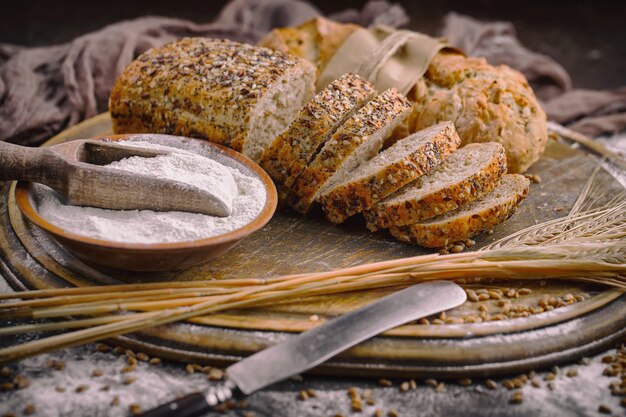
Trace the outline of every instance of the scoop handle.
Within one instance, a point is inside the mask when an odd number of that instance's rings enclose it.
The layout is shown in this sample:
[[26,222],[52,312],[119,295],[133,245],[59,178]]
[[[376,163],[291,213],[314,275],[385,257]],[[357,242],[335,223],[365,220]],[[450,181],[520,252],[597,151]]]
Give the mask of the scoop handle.
[[65,189],[68,168],[68,164],[61,156],[50,149],[25,147],[0,141],[0,180],[20,180],[36,182],[44,184],[62,193]]

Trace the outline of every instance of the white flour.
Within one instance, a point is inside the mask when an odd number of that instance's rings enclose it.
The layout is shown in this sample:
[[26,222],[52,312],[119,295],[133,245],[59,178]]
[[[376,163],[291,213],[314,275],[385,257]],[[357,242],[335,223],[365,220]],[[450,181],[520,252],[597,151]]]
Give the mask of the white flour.
[[[202,239],[233,231],[247,224],[259,214],[265,203],[266,198],[264,186],[259,179],[242,174],[238,169],[226,166],[206,157],[196,155],[171,147],[167,147],[174,153],[153,158],[132,157],[110,164],[114,168],[152,175],[156,177],[173,179],[197,187],[217,191],[223,198],[232,200],[232,214],[227,217],[218,217],[201,214],[184,212],[156,212],[148,210],[121,211],[68,205],[58,194],[46,187],[37,187],[37,208],[40,215],[52,224],[73,233],[107,241],[131,243],[169,243]],[[163,146],[155,146],[145,142],[135,142],[132,146],[166,148]]]

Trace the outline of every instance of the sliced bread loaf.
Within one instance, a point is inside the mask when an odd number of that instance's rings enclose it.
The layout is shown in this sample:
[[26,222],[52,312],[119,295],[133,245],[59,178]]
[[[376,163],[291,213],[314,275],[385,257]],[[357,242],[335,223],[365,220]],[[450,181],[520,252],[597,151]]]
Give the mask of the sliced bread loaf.
[[378,201],[401,188],[415,179],[428,173],[458,147],[461,142],[452,122],[444,122],[415,133],[397,142],[357,168],[356,170],[333,176],[328,184],[326,193],[322,194],[319,199],[328,219],[335,224],[341,223],[347,218],[368,208]]
[[319,195],[325,192],[325,188],[329,180],[335,175],[342,175],[346,172],[350,172],[364,162],[370,159],[379,152],[386,136],[401,122],[407,117],[411,110],[411,106],[405,97],[394,88],[380,94],[364,106],[341,126],[324,145],[322,149],[297,179],[289,192],[288,200],[291,206],[299,212],[306,213]]
[[481,197],[495,188],[498,182],[507,169],[506,153],[504,147],[500,144],[495,142],[470,144],[456,151],[429,174],[418,178],[397,192],[390,195],[363,213],[367,221],[367,227],[372,231],[393,226],[402,226],[417,223],[456,209]]
[[230,41],[204,38],[186,38],[146,51],[130,64],[119,77],[110,95],[109,106],[115,133],[139,133],[143,132],[164,133],[208,139],[242,152],[256,161],[275,137],[287,128],[299,110],[314,94],[316,71],[312,64],[301,58],[260,47]]
[[442,247],[455,242],[467,239],[479,233],[487,230],[503,222],[514,213],[518,205],[526,196],[529,190],[529,180],[520,174],[505,174],[493,191],[465,206],[424,222],[403,226],[394,226],[389,229],[392,235],[403,242],[412,243],[431,248]]
[[330,84],[320,92],[300,110],[287,130],[280,134],[264,152],[259,163],[275,182],[280,194],[286,193],[297,178],[334,131],[366,103],[374,97],[376,91],[370,83],[357,75],[348,73]]

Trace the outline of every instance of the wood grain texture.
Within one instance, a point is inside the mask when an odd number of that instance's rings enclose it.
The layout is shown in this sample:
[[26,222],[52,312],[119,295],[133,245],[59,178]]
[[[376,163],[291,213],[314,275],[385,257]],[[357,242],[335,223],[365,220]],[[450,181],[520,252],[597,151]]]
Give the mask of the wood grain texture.
[[[597,350],[618,339],[626,330],[626,301],[619,292],[600,287],[568,282],[548,282],[544,285],[537,281],[473,285],[474,288],[529,288],[533,291],[515,301],[532,305],[545,294],[556,296],[586,292],[591,295],[590,299],[548,312],[524,318],[476,324],[416,325],[403,326],[351,349],[339,358],[317,369],[318,372],[360,375],[411,376],[437,375],[442,376],[476,375],[515,372],[545,364],[570,360]],[[423,249],[399,243],[384,233],[367,233],[362,220],[353,219],[340,226],[334,226],[324,221],[320,213],[307,218],[285,211],[277,213],[270,223],[223,256],[209,263],[177,272],[141,274],[108,270],[83,264],[75,259],[49,237],[23,221],[14,205],[10,185],[5,183],[0,204],[0,266],[15,276],[14,282],[34,289],[94,283],[236,278],[254,276],[265,276],[323,270],[425,253]],[[311,315],[316,315],[319,322],[383,296],[388,289],[328,296],[275,304],[269,307],[227,312],[197,319],[192,322],[164,326],[117,338],[117,342],[167,358],[224,365],[288,337],[288,333],[301,331],[316,325]],[[490,235],[482,236],[476,241],[479,247],[536,222],[563,216],[572,205],[594,165],[593,161],[580,152],[558,143],[551,143],[546,153],[531,171],[542,176],[542,182],[531,187],[530,195],[513,217]],[[107,115],[101,115],[53,139],[52,143],[107,132]],[[461,317],[478,312],[478,305],[483,304],[491,311],[497,310],[497,300],[490,300],[479,303],[468,303],[447,313],[449,317]],[[609,175],[603,178],[608,188],[617,186]]]

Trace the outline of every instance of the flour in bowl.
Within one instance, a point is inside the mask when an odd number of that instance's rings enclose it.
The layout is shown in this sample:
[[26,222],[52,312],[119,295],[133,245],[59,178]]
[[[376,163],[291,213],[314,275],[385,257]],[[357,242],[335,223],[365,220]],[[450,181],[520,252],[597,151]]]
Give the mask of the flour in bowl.
[[226,217],[219,217],[187,212],[158,212],[147,210],[113,210],[68,205],[62,197],[48,187],[37,186],[35,196],[37,209],[40,215],[50,223],[71,233],[102,240],[127,243],[169,243],[196,240],[219,235],[233,231],[251,222],[262,211],[266,200],[265,187],[259,179],[244,174],[236,168],[224,165],[214,160],[175,148],[143,142],[128,142],[129,145],[171,150],[172,153],[152,158],[131,157],[112,163],[111,167],[141,174],[150,174],[156,177],[172,179],[200,188],[209,189],[232,201],[232,214]]

